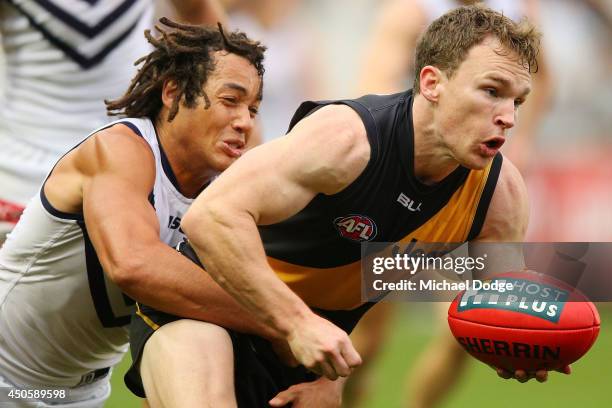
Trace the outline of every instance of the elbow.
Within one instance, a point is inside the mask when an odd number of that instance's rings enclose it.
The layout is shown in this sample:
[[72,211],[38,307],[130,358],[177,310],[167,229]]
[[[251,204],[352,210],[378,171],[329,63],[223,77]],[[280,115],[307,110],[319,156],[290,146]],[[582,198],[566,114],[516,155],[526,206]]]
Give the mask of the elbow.
[[200,234],[203,235],[209,235],[216,223],[223,219],[223,213],[222,209],[209,203],[203,205],[191,206],[181,220],[181,229],[190,241],[199,240],[199,231],[206,231],[206,234]]
[[122,257],[106,264],[105,266],[103,263],[104,271],[110,280],[118,286],[121,290],[129,295],[133,293],[135,288],[142,284],[144,278],[144,274],[146,270],[146,256],[142,255],[135,255],[130,251],[126,251],[131,255]]
[[196,226],[202,218],[203,211],[199,208],[197,210],[193,204],[183,216],[180,223],[180,228],[189,239],[196,230]]
[[231,201],[212,199],[208,199],[205,201],[197,202],[191,206],[182,218],[181,223],[181,229],[195,249],[202,250],[214,244],[218,239],[229,238],[237,231],[241,231],[249,225],[257,223],[257,219],[246,209],[241,205]]

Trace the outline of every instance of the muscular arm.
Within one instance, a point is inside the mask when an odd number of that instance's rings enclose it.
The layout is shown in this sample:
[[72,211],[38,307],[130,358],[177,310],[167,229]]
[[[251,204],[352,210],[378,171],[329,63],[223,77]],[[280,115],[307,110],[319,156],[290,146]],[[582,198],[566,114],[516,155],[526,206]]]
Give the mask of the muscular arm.
[[[235,163],[198,197],[183,219],[182,227],[194,248],[215,280],[268,327],[291,342],[302,332],[324,325],[320,320],[288,286],[280,280],[269,266],[257,228],[257,224],[269,224],[281,221],[298,212],[319,193],[334,194],[349,185],[364,169],[369,159],[369,146],[362,121],[354,111],[347,106],[334,105],[323,108],[304,119],[286,136],[253,149]],[[327,322],[329,331],[341,330]],[[300,359],[298,349],[297,359],[308,366],[309,362]],[[322,333],[321,341],[326,339]]]
[[[476,242],[491,242],[516,243],[516,245],[510,245],[496,246],[501,248],[501,253],[491,253],[495,246],[488,246],[489,259],[494,258],[499,266],[498,271],[517,270],[524,268],[524,260],[521,243],[524,239],[527,230],[529,211],[526,187],[518,170],[508,159],[504,159],[499,179],[481,232],[477,238]],[[517,370],[513,373],[500,369],[496,369],[499,376],[508,379],[513,377],[522,383],[534,377],[541,382],[547,381],[547,370],[539,370],[534,373],[529,373],[524,370]],[[570,368],[567,366],[560,371],[566,374],[570,374]]]
[[[159,227],[156,214],[147,199],[154,185],[155,167],[153,155],[145,141],[123,125],[116,125],[97,134],[82,145],[73,161],[76,172],[82,180],[82,208],[88,233],[105,272],[125,293],[136,300],[166,312],[185,317],[208,321],[230,328],[269,337],[273,334],[255,320],[248,317],[242,307],[213,281],[208,274],[159,239]],[[49,183],[50,200],[61,201],[54,192],[54,183]],[[62,180],[62,172],[59,168],[58,180]],[[133,170],[137,162],[138,170]]]
[[485,241],[492,242],[523,242],[527,230],[529,215],[529,207],[526,187],[520,173],[510,160],[504,158],[499,177],[482,229],[476,240],[481,242]]
[[[487,275],[507,271],[524,269],[524,259],[522,251],[522,244],[527,230],[529,213],[527,192],[522,177],[517,169],[508,159],[504,157],[498,181],[494,191],[481,232],[469,245],[470,255],[475,257],[487,255],[487,270],[483,272]],[[476,278],[485,278],[486,276],[481,275]]]

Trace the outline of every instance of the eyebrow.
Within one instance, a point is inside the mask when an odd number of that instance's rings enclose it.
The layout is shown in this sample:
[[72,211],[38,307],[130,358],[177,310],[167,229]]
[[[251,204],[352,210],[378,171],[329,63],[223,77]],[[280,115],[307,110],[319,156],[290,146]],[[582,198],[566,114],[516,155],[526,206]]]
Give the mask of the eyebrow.
[[248,93],[246,88],[236,83],[230,83],[232,82],[228,83],[225,83],[221,86],[224,88],[229,88],[237,91],[245,95]]
[[[236,83],[230,83],[224,83],[221,88],[229,88],[237,91],[241,93],[243,96],[248,94],[248,92],[246,88]],[[256,100],[259,102],[261,101],[263,96],[262,94],[262,90],[260,89],[257,96]]]
[[501,84],[509,87],[511,85],[509,80],[505,78],[499,76],[493,75],[489,75],[484,78],[489,79],[498,82],[502,83]]
[[[494,81],[500,83],[504,86],[508,88],[512,88],[511,82],[506,78],[496,75],[489,75],[485,76],[485,80],[486,79]],[[530,93],[531,89],[530,87],[526,87],[524,91],[522,92],[522,96],[525,96]]]

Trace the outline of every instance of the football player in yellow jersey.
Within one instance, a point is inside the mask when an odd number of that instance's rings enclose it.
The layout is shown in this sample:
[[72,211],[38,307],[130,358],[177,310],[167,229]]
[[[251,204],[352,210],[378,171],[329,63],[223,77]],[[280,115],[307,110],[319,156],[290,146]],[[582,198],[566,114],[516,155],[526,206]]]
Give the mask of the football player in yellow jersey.
[[[414,50],[419,37],[428,24],[443,13],[458,6],[480,3],[499,11],[515,21],[519,21],[524,15],[537,24],[540,13],[538,0],[391,0],[381,6],[365,45],[363,61],[358,79],[358,87],[361,93],[388,93],[400,91],[413,76]],[[467,368],[468,356],[447,329],[446,319],[448,303],[436,303],[435,315],[440,317],[438,327],[432,327],[434,335],[410,369],[407,377],[404,406],[415,408],[433,407],[445,398],[457,383],[458,373]],[[546,53],[541,51],[538,56],[538,72],[534,75],[532,89],[525,105],[521,107],[520,119],[512,130],[512,135],[502,149],[505,158],[510,159],[524,177],[528,174],[535,158],[533,146],[540,125],[550,105],[553,85],[548,61],[545,57]],[[386,302],[365,316],[350,337],[366,362],[374,361],[386,341],[389,325],[400,308],[391,302]],[[356,406],[368,397],[370,380],[377,373],[366,363],[350,379],[345,390],[345,401]]]

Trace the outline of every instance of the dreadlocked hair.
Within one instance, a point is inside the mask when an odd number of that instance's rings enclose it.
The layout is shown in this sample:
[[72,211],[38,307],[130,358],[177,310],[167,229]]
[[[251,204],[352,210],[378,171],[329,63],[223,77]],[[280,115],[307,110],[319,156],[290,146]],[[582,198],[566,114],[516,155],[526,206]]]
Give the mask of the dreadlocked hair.
[[259,42],[249,39],[246,34],[238,31],[225,33],[221,24],[216,28],[180,24],[162,16],[159,22],[172,30],[166,30],[155,24],[155,29],[161,34],[156,39],[148,29],[143,33],[154,48],[152,52],[136,61],[134,65],[143,64],[136,74],[124,95],[115,100],[105,100],[108,114],[132,117],[147,117],[155,121],[163,105],[161,95],[164,83],[171,79],[177,83],[178,91],[169,111],[167,121],[172,121],[178,112],[181,101],[188,108],[195,107],[198,96],[204,96],[207,109],[211,104],[203,89],[209,75],[214,69],[215,63],[213,53],[217,51],[226,51],[247,59],[256,69],[259,76],[263,78],[264,71],[263,62],[266,47]]

